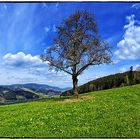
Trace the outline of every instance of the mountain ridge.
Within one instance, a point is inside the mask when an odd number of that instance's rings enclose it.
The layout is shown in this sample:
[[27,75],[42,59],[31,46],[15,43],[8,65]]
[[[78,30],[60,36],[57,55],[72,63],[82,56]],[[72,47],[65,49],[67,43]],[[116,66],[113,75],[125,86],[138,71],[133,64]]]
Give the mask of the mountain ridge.
[[0,87],[4,87],[16,89],[19,88],[27,88],[25,87],[30,88],[38,89],[43,88],[47,89],[48,88],[50,90],[64,91],[68,89],[71,89],[71,87],[61,88],[56,86],[52,86],[44,84],[32,83],[27,83],[23,84],[18,84],[4,85],[0,85]]
[[5,85],[0,85],[0,104],[14,103],[21,102],[25,101],[34,100],[45,98],[49,98],[51,97],[58,96],[64,91],[70,88],[61,88],[53,86],[46,85],[44,84],[31,83],[27,83],[25,84],[21,84]]

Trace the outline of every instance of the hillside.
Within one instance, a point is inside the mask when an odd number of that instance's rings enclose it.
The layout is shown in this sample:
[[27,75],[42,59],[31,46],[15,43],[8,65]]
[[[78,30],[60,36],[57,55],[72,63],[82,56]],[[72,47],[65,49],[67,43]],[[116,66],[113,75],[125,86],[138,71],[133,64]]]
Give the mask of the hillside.
[[40,95],[32,92],[33,91],[27,91],[23,89],[17,89],[13,90],[8,88],[0,87],[0,104],[4,104],[17,102],[21,102],[30,100],[39,99],[40,97]]
[[32,83],[28,83],[26,84],[20,84],[6,85],[1,85],[0,87],[3,87],[8,88],[13,90],[18,89],[25,88],[30,89],[36,92],[40,92],[46,94],[48,94],[50,91],[59,92],[59,93],[66,90],[71,89],[69,88],[61,88],[47,85],[43,84]]
[[49,93],[47,91],[51,90],[58,91],[64,91],[70,89],[68,88],[61,88],[53,86],[42,84],[32,83],[28,83],[26,84],[19,84],[7,85],[3,85],[3,87],[6,87],[11,89],[26,88],[33,89],[31,90],[47,93],[45,94]]
[[89,93],[79,95],[79,99],[75,99],[73,96],[58,98],[50,99],[39,101],[27,102],[25,103],[0,106],[0,111],[1,113],[0,118],[1,122],[0,129],[0,137],[7,138],[5,137],[21,138],[25,137],[36,138],[105,138],[103,137],[110,138],[140,138],[140,83],[139,85],[129,86],[107,90],[97,91]]
[[0,88],[0,104],[4,104],[11,103],[27,101],[31,100],[35,100],[37,99],[49,97],[56,96],[60,95],[62,91],[64,91],[70,88],[61,88],[47,85],[41,84],[31,83],[27,83],[29,84],[21,84],[5,85],[1,85]]
[[[79,94],[93,91],[97,91],[102,90],[109,89],[113,88],[126,86],[138,84],[140,83],[140,71],[126,71],[128,72],[114,74],[112,75],[105,76],[94,80],[84,84],[84,85],[79,86],[78,88]],[[65,96],[72,94],[73,94],[73,91],[71,90],[70,90],[63,92],[62,95]]]

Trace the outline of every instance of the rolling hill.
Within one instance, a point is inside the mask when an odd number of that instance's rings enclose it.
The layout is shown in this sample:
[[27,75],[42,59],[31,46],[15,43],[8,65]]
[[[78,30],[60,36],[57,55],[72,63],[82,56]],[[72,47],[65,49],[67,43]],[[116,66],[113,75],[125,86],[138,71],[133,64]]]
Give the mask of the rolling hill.
[[[79,94],[93,91],[97,91],[102,90],[109,89],[113,88],[126,86],[138,84],[140,83],[140,71],[129,71],[122,73],[118,73],[102,77],[89,82],[82,85],[78,87],[78,90]],[[71,95],[73,94],[73,90],[67,90],[62,93],[63,96],[66,96],[71,94]]]
[[0,137],[3,138],[39,138],[140,138],[140,84],[136,85],[124,87],[92,92],[83,94],[80,94],[78,100],[73,96],[49,99],[45,99],[37,101],[8,105],[0,106],[0,118],[1,122],[0,129]]
[[22,84],[6,85],[1,85],[0,88],[0,104],[14,103],[32,100],[40,99],[48,97],[57,96],[61,94],[61,92],[69,88],[63,89],[56,87],[40,84],[30,83],[28,84]]
[[35,91],[41,92],[45,94],[47,94],[49,90],[58,91],[64,91],[69,89],[71,88],[61,88],[47,85],[43,84],[32,83],[28,83],[26,84],[20,84],[6,85],[1,86],[3,87],[7,87],[5,88],[13,89],[26,88],[31,89]]
[[32,92],[33,91],[29,91],[22,89],[17,89],[13,90],[8,88],[0,87],[0,104],[16,103],[19,102],[27,101],[31,100],[38,99],[41,97],[40,95]]

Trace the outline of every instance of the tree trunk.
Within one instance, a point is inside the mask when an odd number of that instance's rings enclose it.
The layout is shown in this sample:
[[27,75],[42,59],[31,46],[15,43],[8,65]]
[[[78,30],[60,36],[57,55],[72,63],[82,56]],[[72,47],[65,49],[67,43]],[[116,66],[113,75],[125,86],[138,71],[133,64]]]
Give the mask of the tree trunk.
[[74,95],[78,95],[78,81],[77,76],[72,76],[73,84],[73,91]]

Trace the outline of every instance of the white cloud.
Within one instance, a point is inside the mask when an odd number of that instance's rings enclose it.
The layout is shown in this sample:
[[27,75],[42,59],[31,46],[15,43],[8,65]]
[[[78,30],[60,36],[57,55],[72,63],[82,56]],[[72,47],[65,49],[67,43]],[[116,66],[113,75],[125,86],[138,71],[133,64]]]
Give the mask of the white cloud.
[[56,32],[56,25],[51,26],[53,27],[44,27],[45,32],[48,33],[51,29],[51,31]]
[[56,9],[59,5],[59,3],[56,3],[55,5]]
[[39,57],[40,56],[32,56],[31,54],[27,54],[27,55],[22,52],[18,52],[17,54],[13,54],[9,53],[3,56],[4,64],[15,67],[21,67],[36,66],[41,65],[42,63],[44,64]]
[[56,26],[57,25],[54,25],[50,27],[45,26],[47,27],[44,27],[44,30],[47,34],[49,31],[56,32],[57,31]]
[[50,30],[50,28],[48,27],[44,27],[45,32],[49,32]]
[[7,8],[7,5],[5,3],[1,3],[0,6],[1,10],[5,10],[6,12]]
[[116,64],[121,61],[117,59],[115,60],[113,60],[112,64]]
[[49,84],[50,83],[54,82],[52,80],[48,80]]
[[139,9],[140,7],[140,3],[136,3],[132,5],[131,8]]
[[140,25],[138,21],[136,20],[135,19],[135,15],[130,15],[132,16],[127,16],[126,18],[128,22],[128,24],[124,26],[125,31],[123,37],[123,38],[117,45],[118,49],[119,48],[115,53],[115,54],[117,57],[117,58],[125,60],[126,59],[136,59],[140,58],[140,36],[139,38],[140,32]]
[[56,72],[54,69],[50,70],[49,71],[48,62],[42,62],[39,57],[37,54],[37,56],[33,56],[30,54],[26,54],[22,52],[17,52],[19,53],[13,54],[9,53],[3,56],[3,64],[0,64],[0,68],[2,73],[2,75],[0,75],[0,84],[5,84],[28,83],[32,82],[35,83],[39,83],[50,84],[54,86],[58,86],[63,87],[71,86],[71,76],[64,72]]
[[7,5],[5,4],[4,3],[3,7],[6,11],[7,9]]
[[129,67],[128,66],[120,68],[120,70],[118,70],[122,73],[125,72],[129,70]]
[[[121,67],[119,71],[121,72],[125,72],[130,70],[130,68],[132,65],[129,65]],[[133,70],[137,70],[140,69],[140,64],[136,64],[134,65],[133,66]]]
[[47,9],[51,8],[52,9],[53,7],[53,10],[57,10],[59,5],[59,2],[56,2],[52,4],[47,3],[43,2],[42,4],[42,8]]
[[140,65],[138,64],[136,64],[133,69],[136,70],[140,69]]
[[47,6],[48,8],[47,3],[42,3],[42,7],[45,8],[47,8]]
[[55,6],[57,9],[59,5],[58,1],[55,5]]
[[56,25],[53,25],[52,30],[53,28],[53,32],[56,32]]

